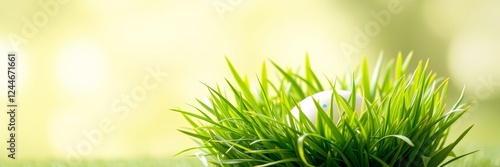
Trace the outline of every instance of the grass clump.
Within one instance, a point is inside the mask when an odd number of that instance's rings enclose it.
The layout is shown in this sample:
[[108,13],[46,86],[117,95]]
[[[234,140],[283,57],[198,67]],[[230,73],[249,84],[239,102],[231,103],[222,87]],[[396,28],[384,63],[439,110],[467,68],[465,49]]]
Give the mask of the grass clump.
[[[198,105],[193,105],[194,111],[177,109],[173,110],[182,114],[193,128],[180,129],[181,132],[196,139],[199,146],[187,149],[178,154],[191,150],[202,150],[197,155],[205,165],[211,164],[215,166],[348,166],[423,166],[430,167],[446,165],[473,152],[462,155],[455,155],[452,151],[473,126],[467,128],[457,139],[447,141],[450,126],[468,110],[471,105],[462,102],[463,93],[452,107],[446,106],[445,101],[449,78],[438,78],[435,73],[427,69],[429,62],[419,61],[414,70],[407,72],[411,57],[411,52],[404,60],[400,53],[397,59],[384,64],[381,55],[373,69],[369,68],[367,60],[363,59],[361,65],[352,72],[334,80],[322,79],[312,70],[309,60],[306,55],[304,74],[283,68],[272,62],[278,76],[276,80],[268,78],[267,64],[263,62],[261,74],[255,78],[258,82],[257,90],[249,84],[247,77],[241,76],[228,59],[227,61],[235,82],[227,80],[228,92],[218,86],[214,87],[207,86],[210,96],[210,104],[198,99]],[[318,112],[316,124],[312,122],[302,113],[298,119],[291,115],[290,110],[301,100],[308,96],[327,89],[336,90],[347,90],[364,97],[361,114],[356,114],[356,98],[345,99],[334,91],[332,98],[337,105],[337,111],[343,111],[338,122],[333,121],[334,110],[330,108],[327,112]],[[318,105],[318,111],[322,111]]]

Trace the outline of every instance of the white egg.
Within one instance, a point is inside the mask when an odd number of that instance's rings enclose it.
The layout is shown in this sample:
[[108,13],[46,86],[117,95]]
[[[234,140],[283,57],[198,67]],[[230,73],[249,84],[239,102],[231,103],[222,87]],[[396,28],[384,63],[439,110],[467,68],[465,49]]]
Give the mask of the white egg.
[[[315,94],[308,97],[304,99],[295,106],[291,111],[295,118],[299,119],[299,109],[296,107],[300,107],[305,116],[315,124],[317,116],[317,108],[315,104],[315,100],[319,104],[324,111],[328,111],[333,104],[333,118],[336,123],[339,119],[339,113],[337,109],[337,105],[335,101],[332,102],[332,98],[333,90],[327,90]],[[359,95],[356,95],[356,112],[359,114],[361,110],[361,105],[363,101],[363,97]],[[337,93],[345,99],[348,100],[351,94],[350,91],[341,90],[337,90]]]

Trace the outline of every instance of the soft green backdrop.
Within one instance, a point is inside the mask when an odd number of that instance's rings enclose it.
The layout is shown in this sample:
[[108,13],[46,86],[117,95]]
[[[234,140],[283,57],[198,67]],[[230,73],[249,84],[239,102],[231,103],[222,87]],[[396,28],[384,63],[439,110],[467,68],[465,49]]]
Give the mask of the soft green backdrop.
[[[430,68],[444,77],[450,76],[452,85],[449,96],[450,102],[456,99],[465,84],[468,100],[476,100],[476,106],[454,127],[453,132],[460,132],[471,124],[477,124],[461,145],[465,151],[480,149],[495,152],[500,151],[499,117],[500,83],[500,19],[499,1],[481,0],[423,0],[419,1],[403,0],[362,0],[348,1],[326,0],[313,1],[301,0],[292,1],[280,0],[271,1],[229,0],[151,0],[147,1],[131,0],[31,0],[27,1],[0,1],[0,54],[6,55],[8,51],[17,51],[20,57],[18,86],[20,106],[18,158],[28,160],[69,158],[75,160],[91,158],[106,159],[137,158],[169,158],[177,152],[195,144],[175,129],[187,126],[181,115],[168,110],[179,107],[188,107],[187,103],[195,103],[194,98],[202,98],[208,94],[200,81],[213,85],[224,82],[224,77],[230,76],[223,57],[228,56],[242,73],[252,76],[257,73],[262,62],[269,59],[288,67],[299,68],[303,63],[305,53],[309,53],[315,70],[329,76],[339,74],[358,63],[362,56],[368,56],[373,64],[382,49],[387,59],[401,51],[404,55],[413,50],[416,59],[431,59]],[[6,115],[0,115],[0,125],[6,124]],[[3,129],[0,133],[0,141],[7,140]],[[6,69],[6,63],[1,59],[0,69]],[[0,86],[0,93],[5,94],[6,86]],[[493,159],[490,164],[500,165],[499,161]],[[0,72],[0,78],[6,78],[6,73]],[[2,162],[6,152],[1,148]],[[1,95],[0,101],[6,101],[6,96]]]

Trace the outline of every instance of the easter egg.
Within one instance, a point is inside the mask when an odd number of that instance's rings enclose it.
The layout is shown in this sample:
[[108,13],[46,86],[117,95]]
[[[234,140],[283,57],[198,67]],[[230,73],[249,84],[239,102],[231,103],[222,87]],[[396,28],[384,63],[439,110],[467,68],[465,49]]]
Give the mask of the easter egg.
[[[316,123],[318,109],[314,101],[316,101],[323,110],[322,112],[329,111],[332,106],[333,108],[333,118],[336,123],[339,119],[339,113],[337,109],[337,105],[334,99],[332,102],[333,90],[327,90],[312,95],[304,99],[297,104],[291,111],[291,112],[295,118],[299,119],[300,112],[299,107],[304,114],[312,123]],[[363,101],[363,97],[359,95],[356,95],[356,111],[359,115],[361,109],[361,105]],[[351,97],[351,91],[340,90],[335,91],[342,97],[347,100]]]

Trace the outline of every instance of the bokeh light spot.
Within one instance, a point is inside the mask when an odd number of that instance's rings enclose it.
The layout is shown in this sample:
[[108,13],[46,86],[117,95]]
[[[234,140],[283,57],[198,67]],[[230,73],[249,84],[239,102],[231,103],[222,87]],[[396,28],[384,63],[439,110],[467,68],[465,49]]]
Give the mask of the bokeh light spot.
[[64,49],[60,55],[59,64],[58,63],[59,69],[58,70],[61,83],[64,88],[73,93],[83,93],[88,92],[92,90],[96,91],[97,88],[102,87],[107,77],[107,72],[108,68],[106,59],[104,54],[96,44],[88,42],[79,42],[75,43],[72,43]]

